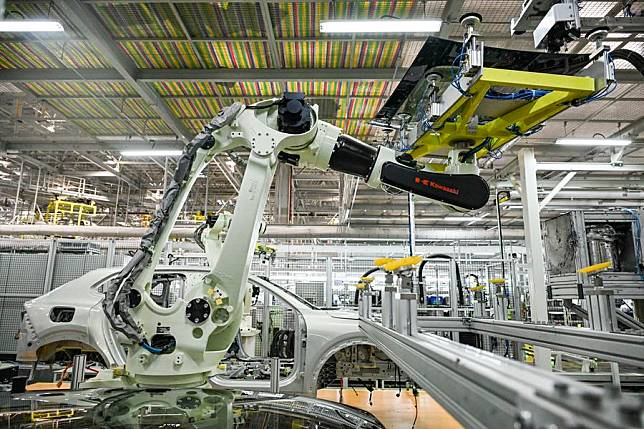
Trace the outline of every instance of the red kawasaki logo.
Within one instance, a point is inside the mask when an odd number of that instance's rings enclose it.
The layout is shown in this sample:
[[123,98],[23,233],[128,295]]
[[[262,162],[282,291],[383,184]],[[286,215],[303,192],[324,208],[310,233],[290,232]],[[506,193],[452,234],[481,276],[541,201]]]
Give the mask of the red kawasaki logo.
[[428,187],[444,191],[455,195],[459,195],[460,191],[459,189],[443,185],[427,179],[422,179],[416,176],[415,181],[416,184],[421,184]]

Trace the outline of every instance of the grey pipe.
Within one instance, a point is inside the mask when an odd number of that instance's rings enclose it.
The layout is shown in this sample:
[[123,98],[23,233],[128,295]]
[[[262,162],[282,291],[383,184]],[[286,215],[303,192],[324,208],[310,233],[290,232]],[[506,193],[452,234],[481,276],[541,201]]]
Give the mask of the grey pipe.
[[[266,233],[261,237],[281,239],[343,239],[397,241],[409,239],[405,225],[399,228],[389,227],[364,227],[366,228],[323,225],[268,225]],[[100,238],[135,238],[143,236],[147,228],[134,227],[55,225],[42,224],[24,225],[6,225],[0,225],[0,236],[43,236]],[[417,241],[440,240],[497,240],[498,236],[494,230],[488,230],[481,228],[454,228],[433,229],[425,228],[417,231],[416,237]],[[196,227],[177,227],[172,230],[171,238],[192,238],[194,231]],[[524,239],[523,229],[516,229],[504,228],[504,238],[509,239]]]

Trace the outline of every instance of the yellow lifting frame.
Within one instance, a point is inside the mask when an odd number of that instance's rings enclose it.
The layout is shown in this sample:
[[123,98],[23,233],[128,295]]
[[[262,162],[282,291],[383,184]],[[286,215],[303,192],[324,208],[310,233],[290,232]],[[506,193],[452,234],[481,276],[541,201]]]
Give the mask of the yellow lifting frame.
[[[471,96],[463,95],[442,115],[433,124],[434,129],[427,132],[416,141],[410,153],[414,159],[427,155],[444,148],[454,141],[473,141],[472,147],[481,144],[487,137],[492,139],[489,148],[483,148],[477,153],[477,157],[485,156],[490,150],[497,150],[518,136],[507,128],[512,127],[524,133],[570,107],[571,101],[588,97],[598,90],[595,78],[489,68],[484,68],[481,73],[473,82],[467,91]],[[491,87],[495,86],[522,89],[534,89],[547,90],[551,92],[501,116],[483,125],[478,125],[475,130],[470,130],[469,123]],[[447,121],[456,115],[456,121]]]

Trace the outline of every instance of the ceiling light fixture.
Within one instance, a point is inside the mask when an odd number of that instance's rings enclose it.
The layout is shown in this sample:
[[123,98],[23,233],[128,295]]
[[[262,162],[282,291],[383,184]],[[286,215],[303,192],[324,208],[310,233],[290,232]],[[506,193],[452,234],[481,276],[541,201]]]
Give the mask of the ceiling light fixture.
[[606,139],[584,138],[558,138],[555,144],[559,145],[578,146],[626,146],[631,144],[632,140],[620,139]]
[[51,20],[0,20],[0,32],[64,32],[64,27],[60,22]]
[[459,217],[448,216],[444,217],[445,222],[446,221],[456,222],[475,221],[479,221],[483,219],[482,217],[475,217],[461,216]]
[[381,19],[377,20],[344,20],[320,21],[320,32],[323,33],[430,33],[439,32],[442,24],[442,20],[418,20],[396,19]]
[[182,154],[182,150],[155,150],[152,149],[148,150],[139,150],[121,151],[121,155],[125,157],[153,157],[166,156],[168,157],[179,156]]

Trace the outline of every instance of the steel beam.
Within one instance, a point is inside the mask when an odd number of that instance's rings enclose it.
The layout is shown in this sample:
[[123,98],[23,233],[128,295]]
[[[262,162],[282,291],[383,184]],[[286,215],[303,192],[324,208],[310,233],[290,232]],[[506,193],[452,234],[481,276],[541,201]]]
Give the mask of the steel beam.
[[36,167],[53,173],[57,172],[56,168],[42,161],[32,157],[32,156],[22,154],[21,157],[27,164],[30,164]]
[[611,333],[584,328],[539,324],[524,322],[471,318],[447,317],[434,317],[422,316],[417,319],[419,328],[434,332],[445,331],[468,332],[483,335],[493,336],[515,341],[532,344],[549,348],[601,359],[608,361],[617,362],[644,368],[644,336]]
[[133,187],[139,190],[139,186],[136,181],[127,176],[122,173],[98,158],[88,153],[79,153],[79,155],[98,167],[104,170],[113,174]]
[[573,178],[576,174],[576,172],[570,172],[563,178],[562,178],[560,182],[556,184],[552,190],[547,194],[539,204],[539,211],[543,210],[548,204]]

